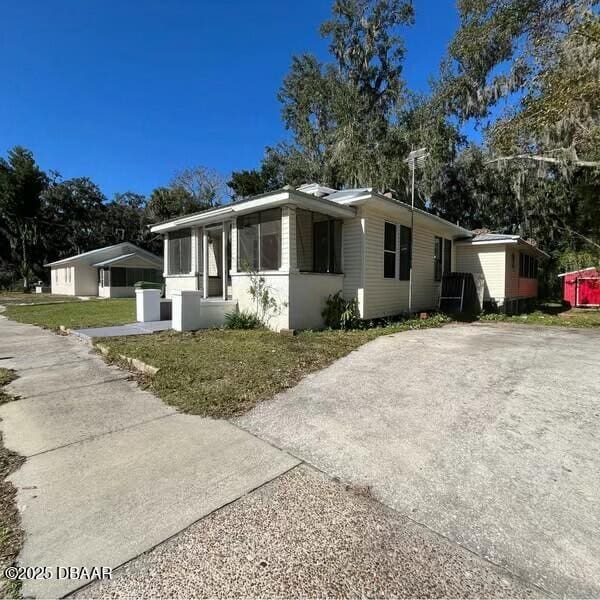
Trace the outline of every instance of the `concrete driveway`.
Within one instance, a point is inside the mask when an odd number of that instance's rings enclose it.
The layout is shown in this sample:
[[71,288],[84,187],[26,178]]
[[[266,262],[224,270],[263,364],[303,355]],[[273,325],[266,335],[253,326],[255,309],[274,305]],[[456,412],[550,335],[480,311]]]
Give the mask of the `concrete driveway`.
[[[59,336],[32,326],[19,324],[0,317],[0,366],[16,369],[20,377],[6,388],[21,398],[0,407],[1,426],[5,445],[28,458],[22,467],[9,477],[15,486],[26,541],[18,561],[23,567],[46,566],[55,574],[57,567],[117,567],[176,534],[194,522],[294,467],[299,461],[229,423],[180,414],[149,393],[140,390],[123,370],[107,366],[85,343],[72,337]],[[85,585],[86,579],[26,580],[22,591],[24,596],[59,597]]]
[[600,596],[600,331],[479,324],[397,334],[374,341],[237,420],[239,425],[333,476],[361,485],[369,485],[377,498],[400,513],[553,594],[584,597]]

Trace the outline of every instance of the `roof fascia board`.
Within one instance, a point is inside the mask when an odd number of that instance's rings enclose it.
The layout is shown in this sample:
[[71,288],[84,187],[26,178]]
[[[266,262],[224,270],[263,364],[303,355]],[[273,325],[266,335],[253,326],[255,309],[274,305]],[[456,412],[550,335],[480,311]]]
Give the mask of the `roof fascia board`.
[[584,268],[567,272],[559,274],[558,273],[558,277],[562,277],[568,275],[584,272],[589,271],[594,271],[599,270],[600,272],[600,267],[587,267],[589,268]]
[[356,212],[354,208],[346,206],[305,193],[291,190],[285,190],[253,198],[238,204],[234,203],[227,206],[197,214],[185,216],[168,222],[152,226],[150,231],[157,233],[172,231],[186,227],[197,225],[207,225],[223,220],[225,216],[241,215],[272,207],[278,207],[288,204],[292,204],[307,208],[314,211],[327,213],[336,216],[348,218],[355,216]]
[[[363,204],[371,199],[376,199],[385,202],[402,210],[410,212],[413,210],[411,206],[403,202],[372,191],[361,196],[340,202],[347,205]],[[438,216],[418,208],[414,208],[415,215],[419,215],[429,220],[433,220],[444,227],[453,231],[458,235],[470,236],[471,238],[474,234],[471,231],[454,224]]]

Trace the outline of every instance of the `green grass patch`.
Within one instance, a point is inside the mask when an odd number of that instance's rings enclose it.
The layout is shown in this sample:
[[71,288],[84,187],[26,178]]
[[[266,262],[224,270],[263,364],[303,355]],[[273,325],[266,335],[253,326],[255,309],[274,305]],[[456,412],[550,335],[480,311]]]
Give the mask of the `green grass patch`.
[[30,293],[16,292],[0,291],[0,305],[28,304],[51,303],[74,302],[81,302],[79,298],[72,296],[67,296],[44,293],[40,294]]
[[250,409],[258,403],[295,384],[307,374],[323,368],[362,345],[380,336],[418,328],[438,327],[450,321],[446,316],[438,315],[425,320],[409,320],[379,328],[345,331],[302,332],[295,336],[286,336],[266,330],[206,330],[193,333],[164,332],[157,334],[116,338],[100,338],[96,340],[110,350],[109,359],[122,355],[140,360],[159,369],[155,376],[141,376],[141,381],[167,402],[185,412],[218,418],[232,417]]
[[[23,534],[20,524],[20,516],[15,502],[16,490],[10,482],[6,481],[6,477],[20,466],[25,458],[5,448],[0,433],[0,598],[20,598],[20,582],[6,580],[2,574],[7,567],[13,565],[20,551],[23,541]],[[2,388],[16,378],[16,374],[11,370],[0,368],[0,402],[16,399],[3,392]]]
[[508,315],[494,313],[481,315],[479,319],[485,322],[500,322],[536,325],[568,327],[583,328],[591,328],[600,327],[600,310],[582,309],[574,309],[562,312],[545,309],[521,315],[508,316]]
[[55,330],[62,326],[72,329],[118,325],[135,322],[135,299],[122,299],[98,300],[69,303],[23,306],[7,306],[4,314],[10,318],[20,322],[32,324]]

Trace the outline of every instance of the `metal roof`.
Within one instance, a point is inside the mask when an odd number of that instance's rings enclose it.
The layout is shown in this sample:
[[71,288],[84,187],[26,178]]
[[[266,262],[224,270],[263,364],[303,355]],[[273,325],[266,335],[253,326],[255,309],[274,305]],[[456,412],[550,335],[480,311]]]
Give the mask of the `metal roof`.
[[491,241],[499,241],[497,242],[512,240],[518,240],[520,236],[516,235],[505,234],[483,233],[474,236],[471,240],[472,243],[478,242]]
[[559,274],[558,277],[563,277],[567,275],[589,271],[599,271],[600,273],[600,266],[598,267],[589,267],[563,273]]
[[[272,207],[282,202],[281,194],[288,194],[286,201],[292,200],[309,202],[313,205],[307,208],[316,211],[320,210],[326,214],[352,210],[354,205],[370,200],[385,201],[409,211],[411,206],[397,199],[381,194],[371,187],[334,190],[316,183],[302,185],[298,189],[288,186],[218,207],[173,218],[150,226],[152,232],[159,233],[209,222],[244,211],[259,210],[253,206],[259,200],[263,201],[260,208],[266,208],[272,199]],[[473,235],[470,231],[446,220],[425,210],[414,208],[415,213],[451,229],[458,235],[469,237]],[[344,218],[348,218],[354,215],[350,213],[338,215]],[[325,195],[319,195],[329,189],[332,193]],[[312,190],[316,193],[307,193],[307,189]]]
[[148,263],[153,264],[158,268],[162,268],[162,261],[159,257],[155,257],[155,259],[152,259],[134,252],[122,255],[99,262],[92,265],[92,266],[97,267],[104,267],[109,266],[115,264],[132,257],[136,257]]
[[137,255],[151,261],[159,261],[162,265],[162,258],[155,255],[129,242],[122,242],[122,243],[100,248],[62,259],[45,264],[44,266],[49,267],[64,265],[72,263],[82,263],[90,265],[119,256],[129,253]]

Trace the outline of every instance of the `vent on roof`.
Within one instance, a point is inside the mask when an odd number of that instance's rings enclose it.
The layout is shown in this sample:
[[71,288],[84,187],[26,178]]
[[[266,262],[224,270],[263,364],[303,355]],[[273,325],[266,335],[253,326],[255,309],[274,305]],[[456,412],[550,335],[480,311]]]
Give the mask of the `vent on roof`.
[[338,190],[323,186],[317,183],[307,183],[309,184],[304,184],[297,188],[298,191],[305,193],[314,195],[318,197],[323,197],[336,192]]

